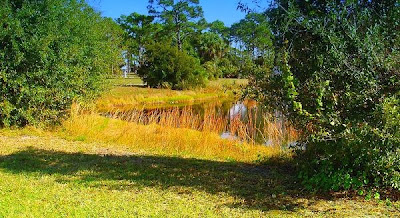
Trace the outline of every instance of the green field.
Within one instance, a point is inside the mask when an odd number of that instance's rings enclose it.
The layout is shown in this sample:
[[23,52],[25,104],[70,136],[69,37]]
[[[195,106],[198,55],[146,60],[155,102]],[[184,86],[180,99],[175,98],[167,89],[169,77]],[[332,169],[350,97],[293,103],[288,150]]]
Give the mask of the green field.
[[101,216],[110,217],[188,217],[251,217],[274,216],[317,216],[321,217],[332,216],[400,216],[397,203],[389,205],[388,202],[341,196],[304,194],[298,189],[289,166],[265,165],[237,162],[230,162],[163,155],[154,155],[138,150],[132,150],[128,146],[114,145],[110,143],[94,143],[66,140],[49,133],[35,133],[31,130],[25,131],[3,131],[0,135],[0,178],[0,217],[58,217],[62,216],[95,217]]

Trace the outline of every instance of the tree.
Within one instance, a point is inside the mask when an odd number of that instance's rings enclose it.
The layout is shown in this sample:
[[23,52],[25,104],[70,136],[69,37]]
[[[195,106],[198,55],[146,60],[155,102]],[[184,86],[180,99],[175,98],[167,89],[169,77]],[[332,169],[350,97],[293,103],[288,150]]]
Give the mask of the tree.
[[229,46],[218,34],[210,32],[205,32],[199,36],[197,47],[200,57],[203,63],[207,62],[208,61],[212,61],[217,59],[221,59],[229,50]]
[[101,40],[105,43],[101,44],[104,46],[101,50],[104,56],[108,58],[105,61],[109,66],[106,72],[108,74],[116,75],[121,73],[121,67],[124,63],[121,53],[125,48],[124,43],[124,32],[122,28],[115,22],[110,18],[102,18],[102,22],[100,20],[98,32],[103,32],[102,36],[105,37]]
[[181,51],[176,47],[171,45],[171,41],[165,41],[152,44],[147,46],[145,54],[146,58],[144,64],[139,68],[138,73],[141,78],[151,87],[164,87],[176,89],[186,89],[201,86],[205,84],[207,75],[197,59],[188,55],[185,51]]
[[245,18],[241,20],[237,23],[233,24],[231,28],[231,35],[235,44],[239,44],[241,46],[253,57],[257,58],[258,56],[262,56],[269,51],[272,46],[272,40],[273,36],[267,18],[265,14],[252,12],[252,13],[247,14]]
[[49,0],[45,1],[27,0],[6,0],[0,2],[0,25],[2,29],[0,36],[0,126],[17,126],[34,125],[43,122],[51,123],[59,121],[67,114],[67,110],[73,101],[95,97],[104,86],[104,77],[111,72],[113,67],[119,64],[120,60],[118,56],[121,52],[118,26],[113,24],[111,20],[103,18],[89,6],[81,1],[75,0]]
[[162,28],[159,24],[155,24],[154,21],[155,18],[152,16],[142,15],[135,12],[127,16],[123,15],[117,19],[117,23],[124,29],[126,34],[125,37],[125,42],[127,45],[129,54],[133,54],[137,59],[139,66],[144,62],[144,49],[146,45],[150,43],[155,39],[159,37],[158,33],[160,32]]
[[208,24],[209,30],[209,32],[217,34],[225,41],[229,44],[230,30],[229,28],[225,26],[224,22],[217,20]]
[[300,176],[307,187],[327,190],[350,189],[358,189],[364,185],[400,189],[400,142],[398,115],[400,83],[400,77],[398,73],[400,69],[400,22],[400,6],[398,1],[294,1],[278,0],[267,12],[275,37],[276,55],[275,68],[268,74],[256,77],[250,84],[258,98],[273,110],[281,110],[290,121],[302,130],[303,136],[299,143],[304,149],[300,151]]
[[234,47],[236,47],[233,51],[231,57],[239,56],[239,61],[234,62],[238,68],[238,75],[247,77],[250,76],[254,77],[256,74],[262,77],[263,72],[269,72],[273,64],[274,55],[273,42],[274,37],[271,30],[266,14],[262,13],[251,12],[247,14],[245,18],[236,23],[233,24],[230,29],[230,36]]
[[194,31],[197,22],[202,21],[203,15],[203,11],[201,6],[199,6],[199,0],[177,0],[179,1],[171,0],[149,0],[149,14],[153,16],[158,17],[165,26],[165,30],[170,33],[174,33],[175,37],[174,40],[179,50],[183,50],[183,44],[187,36]]

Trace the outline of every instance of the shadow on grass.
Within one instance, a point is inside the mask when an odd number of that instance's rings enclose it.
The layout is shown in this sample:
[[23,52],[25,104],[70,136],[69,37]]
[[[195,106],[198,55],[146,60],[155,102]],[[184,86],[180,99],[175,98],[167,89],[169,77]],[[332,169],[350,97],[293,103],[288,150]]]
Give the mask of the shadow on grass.
[[76,153],[67,153],[29,148],[29,149],[4,156],[0,156],[0,168],[11,173],[26,173],[36,175],[54,175],[59,183],[75,182],[89,186],[101,186],[101,188],[120,189],[127,190],[133,186],[138,187],[182,188],[187,188],[190,195],[190,187],[213,194],[223,192],[245,200],[237,205],[228,205],[234,207],[242,207],[260,209],[265,211],[270,210],[282,210],[295,211],[306,206],[299,202],[298,192],[290,168],[279,166],[254,165],[239,163],[230,163],[204,160],[154,156],[143,156],[129,155],[125,156]]

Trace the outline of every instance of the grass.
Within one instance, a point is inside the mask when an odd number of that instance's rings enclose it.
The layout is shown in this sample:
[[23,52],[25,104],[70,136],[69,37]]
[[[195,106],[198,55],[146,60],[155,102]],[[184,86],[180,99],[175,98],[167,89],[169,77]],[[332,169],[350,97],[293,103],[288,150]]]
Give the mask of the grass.
[[141,86],[137,86],[138,81],[130,87],[125,85],[132,82],[129,80],[139,80],[137,79],[113,79],[111,83],[115,84],[116,86],[99,98],[96,104],[97,109],[102,112],[120,110],[121,111],[129,110],[135,108],[151,108],[163,106],[166,107],[170,106],[195,104],[200,102],[225,99],[233,98],[239,91],[240,87],[246,84],[248,80],[240,79],[220,79],[215,81],[211,81],[206,87],[195,90],[185,90],[181,91],[166,89],[158,89],[148,88]]
[[73,140],[89,142],[95,142],[112,144],[112,147],[127,146],[135,152],[139,151],[148,154],[157,155],[178,156],[186,158],[197,158],[213,160],[226,161],[254,162],[258,160],[262,160],[269,157],[284,154],[279,147],[269,147],[244,143],[236,140],[226,140],[221,138],[219,134],[211,131],[199,131],[188,128],[175,128],[168,125],[160,125],[153,123],[145,125],[114,119],[107,118],[93,114],[86,114],[82,115],[74,115],[64,123],[63,130],[60,134],[65,138]]
[[306,216],[399,216],[399,203],[393,202],[389,207],[385,202],[373,201],[365,201],[359,198],[349,198],[341,196],[304,194],[298,189],[292,168],[286,165],[262,165],[249,162],[235,161],[219,161],[214,158],[206,158],[201,155],[197,158],[189,158],[184,155],[157,155],[146,152],[132,146],[101,141],[75,141],[60,138],[56,133],[30,130],[0,131],[0,217],[58,217],[62,216],[87,217],[133,217],[239,217]]
[[113,78],[108,80],[108,82],[114,86],[139,86],[144,85],[143,81],[138,77],[130,77],[128,78]]
[[190,106],[179,108],[163,109],[122,111],[108,112],[106,116],[123,120],[133,123],[146,125],[153,124],[157,124],[161,128],[165,127],[193,129],[205,132],[212,132],[218,134],[225,133],[229,133],[230,138],[234,138],[239,141],[243,141],[254,144],[268,141],[270,145],[279,146],[288,144],[297,141],[298,135],[296,130],[286,123],[274,120],[268,114],[258,115],[256,111],[247,111],[249,118],[247,121],[241,119],[241,114],[233,116],[216,111],[216,107],[224,107],[219,104],[210,104],[203,108],[204,110],[202,113],[196,112],[194,108]]
[[[179,217],[303,217],[400,216],[400,202],[373,200],[367,201],[360,197],[346,193],[317,194],[304,192],[296,177],[296,173],[290,158],[291,154],[277,146],[270,147],[247,143],[243,140],[230,140],[222,139],[219,134],[222,121],[211,113],[204,123],[188,112],[178,113],[172,111],[154,115],[144,126],[142,114],[125,114],[131,122],[101,116],[94,112],[82,111],[77,106],[72,108],[70,118],[59,127],[50,131],[33,128],[14,130],[0,129],[0,217]],[[122,98],[103,108],[108,109],[120,104],[160,105],[175,99],[185,99],[187,95],[194,97],[189,101],[199,101],[205,98],[201,95],[220,96],[223,91],[232,92],[237,86],[236,80],[223,80],[212,82],[208,87],[196,92],[148,89],[135,87],[122,87],[123,80],[112,92],[117,96],[108,99]],[[280,139],[284,136],[275,123],[267,123],[265,131],[271,137]],[[239,136],[241,128],[248,135],[248,126],[238,122],[232,126]],[[291,132],[292,136],[296,136],[296,132]],[[102,97],[107,99],[109,93]],[[126,93],[125,88],[132,92]]]

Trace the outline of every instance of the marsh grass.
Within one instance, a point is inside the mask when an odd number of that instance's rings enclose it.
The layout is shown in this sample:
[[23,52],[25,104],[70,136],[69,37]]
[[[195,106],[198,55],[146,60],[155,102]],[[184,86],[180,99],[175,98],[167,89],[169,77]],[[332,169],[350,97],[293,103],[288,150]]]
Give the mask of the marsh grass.
[[[145,125],[138,122],[130,122],[118,119],[109,118],[88,112],[84,113],[81,112],[73,115],[63,123],[63,130],[60,134],[66,138],[79,141],[109,143],[121,147],[128,148],[135,151],[144,152],[151,154],[176,156],[229,161],[253,162],[273,156],[285,156],[290,154],[284,152],[278,147],[270,147],[251,144],[237,140],[228,140],[222,139],[218,133],[207,130],[201,131],[189,128],[194,122],[187,119],[185,126],[176,127],[175,119],[171,121],[168,117],[163,117],[162,125],[158,122],[152,122]],[[135,119],[140,121],[140,116],[136,116]],[[146,119],[160,119],[152,117]]]
[[[283,131],[282,122],[272,122],[268,116],[263,118],[263,128],[258,128],[255,121],[247,122],[243,121],[238,117],[233,117],[229,120],[229,115],[224,115],[216,112],[215,107],[205,108],[204,113],[195,113],[191,107],[179,108],[173,108],[166,110],[136,110],[125,112],[118,111],[110,112],[105,116],[100,116],[97,111],[85,110],[74,104],[72,108],[70,118],[63,123],[62,136],[78,141],[109,143],[127,147],[135,151],[142,151],[150,154],[180,156],[185,157],[200,158],[229,161],[258,162],[273,157],[287,157],[291,155],[290,151],[281,147],[282,143],[291,140],[296,140],[297,132],[289,128],[291,131]],[[263,138],[267,138],[272,142],[269,147],[255,142],[255,134],[263,133]],[[230,140],[221,138],[221,132],[229,132],[234,136]]]
[[233,138],[237,138],[237,140],[251,144],[257,144],[265,142],[269,142],[269,146],[279,147],[296,141],[298,137],[298,132],[289,124],[277,119],[266,113],[259,116],[257,111],[251,111],[247,112],[248,120],[243,120],[240,113],[233,116],[217,112],[214,107],[205,108],[203,113],[196,113],[192,107],[188,106],[183,108],[174,107],[169,109],[141,110],[122,111],[116,110],[117,111],[107,113],[107,116],[114,119],[119,119],[143,125],[157,124],[163,127],[182,128],[192,129],[205,132],[210,132],[220,134],[224,132],[230,134]]

